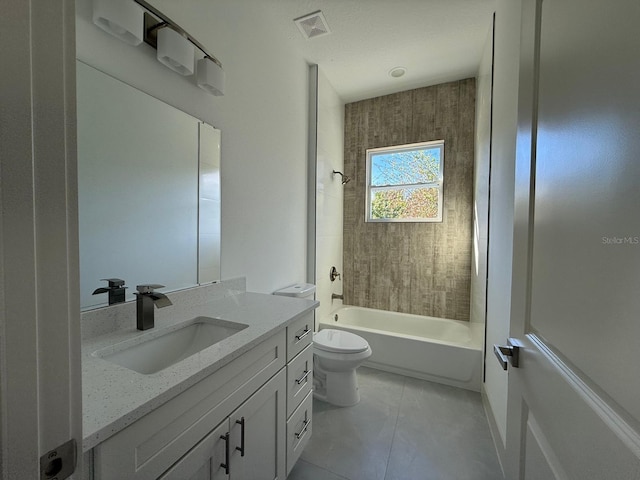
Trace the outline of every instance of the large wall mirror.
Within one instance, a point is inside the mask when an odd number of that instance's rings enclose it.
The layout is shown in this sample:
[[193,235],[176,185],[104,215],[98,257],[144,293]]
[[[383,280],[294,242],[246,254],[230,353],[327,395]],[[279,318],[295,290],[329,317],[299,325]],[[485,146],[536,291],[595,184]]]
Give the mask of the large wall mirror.
[[220,280],[220,131],[177,109],[81,62],[77,62],[78,168],[81,306],[85,309],[106,305],[107,294],[91,295],[95,289],[107,285],[100,279],[121,278],[127,282],[127,300],[134,299],[135,285],[149,283],[165,285],[164,293]]

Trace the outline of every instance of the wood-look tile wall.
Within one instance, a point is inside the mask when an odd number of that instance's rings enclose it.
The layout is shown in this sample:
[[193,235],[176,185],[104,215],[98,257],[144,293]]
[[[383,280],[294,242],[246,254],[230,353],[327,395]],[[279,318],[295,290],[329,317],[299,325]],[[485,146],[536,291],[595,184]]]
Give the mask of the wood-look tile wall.
[[[351,103],[345,106],[345,174],[353,178],[344,188],[344,272],[343,283],[344,303],[371,308],[462,320],[469,320],[472,224],[475,102],[475,79],[472,78]],[[365,203],[366,149],[437,140],[445,140],[443,221],[439,223],[365,223]]]

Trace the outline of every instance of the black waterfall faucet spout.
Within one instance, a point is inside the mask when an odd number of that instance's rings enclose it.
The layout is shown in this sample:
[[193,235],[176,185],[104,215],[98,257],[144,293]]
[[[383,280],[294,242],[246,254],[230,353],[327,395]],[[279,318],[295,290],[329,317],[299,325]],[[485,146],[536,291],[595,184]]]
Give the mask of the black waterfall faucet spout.
[[125,302],[125,289],[129,287],[124,286],[125,282],[124,280],[117,278],[111,278],[107,279],[101,279],[108,282],[108,287],[102,287],[94,290],[93,295],[104,293],[108,293],[108,304],[111,305]]
[[136,287],[137,291],[136,307],[136,325],[138,330],[146,330],[154,327],[154,306],[162,308],[173,304],[167,296],[159,292],[154,291],[154,289],[163,288],[165,285],[151,284],[149,285],[139,285]]

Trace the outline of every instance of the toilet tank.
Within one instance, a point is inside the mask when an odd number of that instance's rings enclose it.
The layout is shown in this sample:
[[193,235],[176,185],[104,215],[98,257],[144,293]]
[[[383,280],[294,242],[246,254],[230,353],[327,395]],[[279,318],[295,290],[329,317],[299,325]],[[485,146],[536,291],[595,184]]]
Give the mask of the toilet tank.
[[276,295],[293,297],[302,298],[307,298],[312,299],[314,295],[316,288],[315,284],[303,283],[298,283],[282,289],[277,290],[272,294]]

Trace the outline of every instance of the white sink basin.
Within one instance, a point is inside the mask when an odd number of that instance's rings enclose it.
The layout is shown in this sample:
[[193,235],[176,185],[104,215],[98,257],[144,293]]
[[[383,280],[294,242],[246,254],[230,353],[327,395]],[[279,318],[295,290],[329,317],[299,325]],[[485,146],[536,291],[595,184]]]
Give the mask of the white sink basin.
[[137,337],[97,351],[92,355],[143,374],[152,374],[164,369],[221,341],[248,327],[248,325],[206,317],[197,317],[186,322],[157,331],[151,331],[142,338]]

